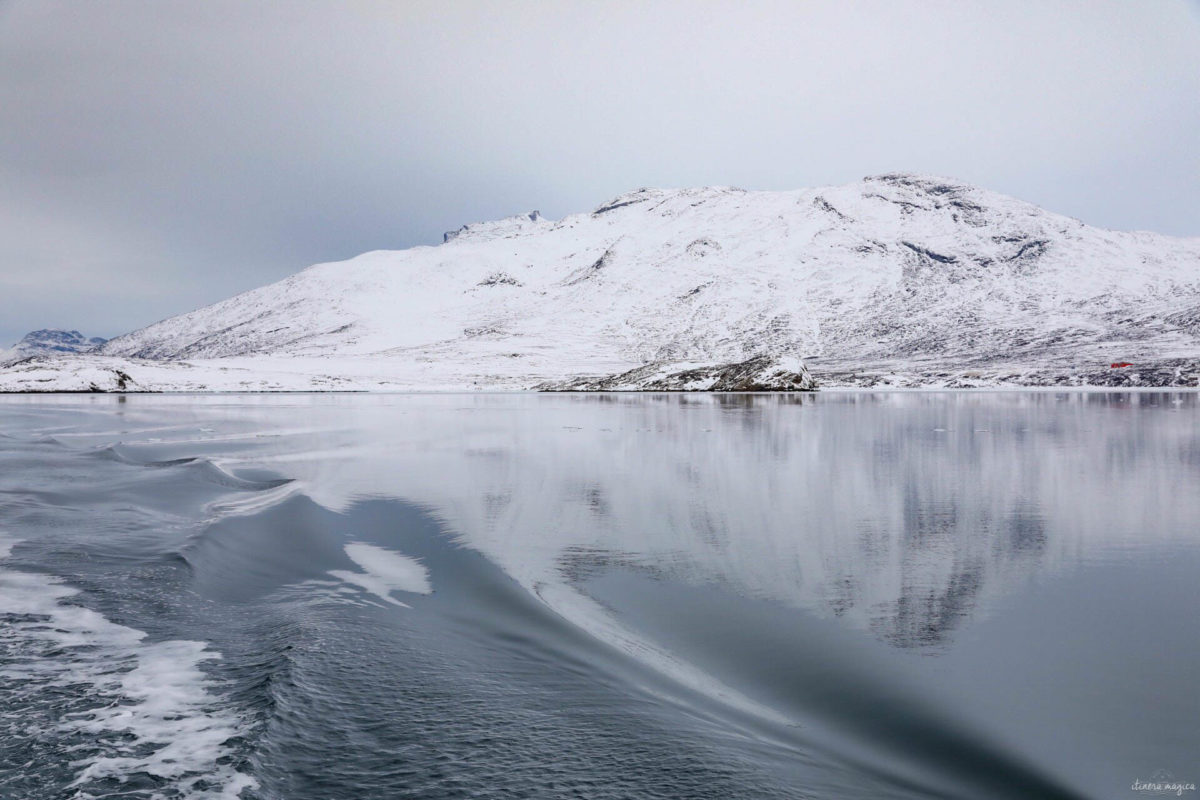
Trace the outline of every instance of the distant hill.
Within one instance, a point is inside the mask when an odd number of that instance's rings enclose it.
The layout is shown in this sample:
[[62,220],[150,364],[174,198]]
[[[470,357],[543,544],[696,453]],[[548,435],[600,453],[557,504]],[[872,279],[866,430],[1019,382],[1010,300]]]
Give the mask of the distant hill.
[[76,330],[43,329],[28,333],[9,350],[0,352],[0,362],[7,362],[31,356],[55,353],[80,353],[94,350],[109,340],[99,337],[88,338]]

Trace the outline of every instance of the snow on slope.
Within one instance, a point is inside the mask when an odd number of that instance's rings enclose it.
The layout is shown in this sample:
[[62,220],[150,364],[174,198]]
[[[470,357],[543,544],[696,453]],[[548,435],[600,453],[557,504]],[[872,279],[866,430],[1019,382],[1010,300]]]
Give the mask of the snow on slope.
[[[841,187],[784,192],[748,192],[735,189],[641,190],[616,198],[593,211],[552,222],[535,213],[462,227],[441,246],[371,252],[345,262],[316,265],[287,279],[114,339],[100,350],[134,369],[142,359],[224,365],[233,356],[253,374],[254,365],[297,374],[297,387],[316,365],[337,378],[353,363],[354,384],[369,386],[374,371],[392,388],[707,388],[683,378],[765,358],[773,364],[806,364],[824,385],[943,385],[1123,383],[1193,385],[1200,370],[1200,240],[1101,230],[1008,197],[940,178],[888,174]],[[798,387],[807,379],[800,366],[784,371]],[[1108,363],[1128,361],[1135,367],[1113,371]]]

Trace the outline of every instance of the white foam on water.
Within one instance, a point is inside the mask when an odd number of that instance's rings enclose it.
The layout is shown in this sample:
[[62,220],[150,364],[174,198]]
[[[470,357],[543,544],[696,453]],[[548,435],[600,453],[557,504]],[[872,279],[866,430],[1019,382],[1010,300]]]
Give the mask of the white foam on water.
[[[87,699],[87,705],[61,719],[59,733],[88,733],[88,743],[71,748],[88,754],[70,765],[78,770],[69,786],[78,800],[92,799],[88,784],[107,777],[123,782],[137,773],[153,776],[162,782],[156,795],[202,800],[235,800],[243,789],[257,786],[256,780],[219,761],[231,751],[225,743],[242,732],[242,722],[232,711],[221,709],[210,678],[199,668],[203,662],[221,657],[202,642],[177,640],[146,644],[144,632],[112,622],[99,613],[64,601],[79,593],[54,577],[0,567],[0,615],[12,615],[0,628],[0,653],[6,654],[0,672],[0,686],[36,703],[41,694],[51,703],[65,692]],[[9,558],[17,541],[0,535],[0,561]]]
[[376,546],[363,543],[352,543],[345,546],[346,555],[364,571],[354,572],[346,570],[332,570],[329,574],[351,584],[356,585],[387,602],[404,607],[408,605],[393,598],[390,593],[397,591],[419,594],[431,594],[432,588],[428,571],[422,563],[416,559]]

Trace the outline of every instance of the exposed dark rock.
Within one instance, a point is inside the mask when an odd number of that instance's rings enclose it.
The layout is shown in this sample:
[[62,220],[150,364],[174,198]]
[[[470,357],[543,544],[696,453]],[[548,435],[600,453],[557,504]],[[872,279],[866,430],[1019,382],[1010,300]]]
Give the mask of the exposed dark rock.
[[523,285],[520,281],[508,274],[503,272],[496,272],[491,274],[477,284],[479,286],[489,286],[506,285],[519,286]]
[[609,248],[594,262],[587,267],[574,272],[563,281],[562,285],[568,286],[577,284],[593,277],[599,273],[610,263],[613,256],[612,248]]
[[715,253],[719,253],[722,249],[721,245],[717,242],[707,237],[703,237],[693,241],[687,246],[686,250],[689,255],[700,258],[706,257]]
[[533,388],[539,391],[671,391],[750,392],[811,391],[816,389],[816,383],[803,365],[795,361],[786,364],[771,356],[763,355],[740,362],[670,371],[671,364],[662,362],[654,362],[616,375],[594,378],[581,378],[570,381],[543,384]]
[[77,330],[41,329],[26,334],[12,349],[23,356],[45,353],[75,353],[91,351],[104,344],[107,340],[100,337],[87,338]]
[[830,214],[843,221],[851,219],[835,207],[823,196],[819,196],[813,199],[813,206]]
[[901,241],[901,244],[916,253],[922,256],[941,263],[950,264],[957,262],[957,257],[953,256],[944,255],[912,243],[907,241]]
[[644,202],[650,199],[650,195],[647,189],[641,189],[633,193],[616,198],[608,203],[601,206],[592,212],[592,216],[599,216],[617,209]]
[[994,387],[1133,388],[1200,388],[1200,359],[1163,359],[1116,368],[1108,364],[1078,365],[1064,364],[1035,366],[1010,363],[982,364],[975,368],[929,363],[895,362],[861,366],[813,364],[811,368],[815,380],[824,386],[863,388],[928,388],[965,389]]

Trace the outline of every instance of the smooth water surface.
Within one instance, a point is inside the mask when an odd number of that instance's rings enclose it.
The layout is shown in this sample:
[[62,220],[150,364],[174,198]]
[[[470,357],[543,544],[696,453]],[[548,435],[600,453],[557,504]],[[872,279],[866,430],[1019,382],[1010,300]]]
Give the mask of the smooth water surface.
[[75,396],[0,399],[0,798],[227,798],[297,800],[392,798],[1130,798],[1135,780],[1200,781],[1200,403],[1195,393],[835,393],[810,395]]

